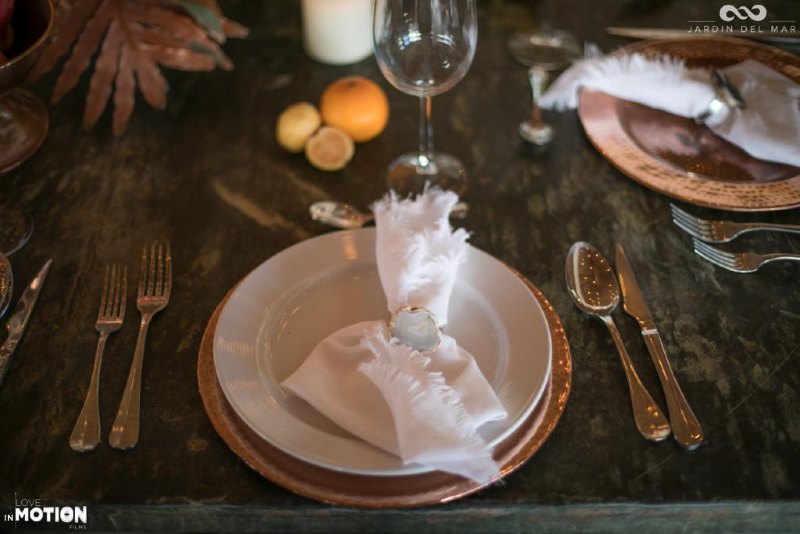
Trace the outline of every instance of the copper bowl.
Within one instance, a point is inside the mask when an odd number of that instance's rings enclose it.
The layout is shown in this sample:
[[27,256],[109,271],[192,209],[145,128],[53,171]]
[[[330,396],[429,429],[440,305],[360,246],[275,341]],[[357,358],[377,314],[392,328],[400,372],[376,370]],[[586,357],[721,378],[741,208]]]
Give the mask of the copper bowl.
[[3,52],[9,60],[0,65],[0,130],[8,133],[0,141],[0,173],[10,170],[20,164],[34,153],[46,138],[49,120],[46,107],[36,96],[27,91],[17,88],[38,58],[52,32],[55,16],[55,8],[52,0],[23,0],[17,2],[11,23],[15,33],[15,39],[10,49]]

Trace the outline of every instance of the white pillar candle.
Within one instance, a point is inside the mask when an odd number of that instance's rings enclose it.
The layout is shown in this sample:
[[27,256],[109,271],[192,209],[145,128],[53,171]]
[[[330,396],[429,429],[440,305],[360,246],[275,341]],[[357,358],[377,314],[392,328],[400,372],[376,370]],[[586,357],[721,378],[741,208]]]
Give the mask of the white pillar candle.
[[303,36],[306,53],[315,60],[325,63],[339,65],[357,62],[371,54],[373,49],[372,30],[372,18],[373,0],[302,0]]

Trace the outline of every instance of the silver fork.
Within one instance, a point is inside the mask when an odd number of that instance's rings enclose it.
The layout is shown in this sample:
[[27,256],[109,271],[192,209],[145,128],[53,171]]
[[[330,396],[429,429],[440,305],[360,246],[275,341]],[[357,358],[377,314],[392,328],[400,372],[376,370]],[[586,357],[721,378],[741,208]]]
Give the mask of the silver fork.
[[125,389],[109,438],[109,444],[116,449],[126,449],[134,447],[138,443],[140,424],[140,405],[142,364],[148,327],[153,316],[167,306],[170,297],[172,281],[172,265],[170,245],[154,244],[144,247],[142,257],[137,298],[137,307],[141,314],[141,323],[133,360]]
[[732,240],[744,233],[758,231],[774,231],[800,234],[800,225],[761,223],[742,223],[718,220],[707,220],[692,215],[673,204],[670,204],[673,222],[679,227],[693,237],[707,242],[718,243],[724,243]]
[[773,254],[759,254],[752,252],[733,253],[721,250],[706,243],[696,238],[693,238],[694,248],[695,253],[712,263],[731,271],[739,273],[748,273],[757,271],[763,265],[772,261],[787,260],[800,261],[800,254],[775,253]]
[[74,451],[83,452],[92,450],[100,443],[99,392],[99,377],[105,345],[110,334],[120,329],[123,323],[126,305],[127,281],[127,267],[111,265],[106,267],[100,306],[95,326],[100,335],[97,346],[89,388],[82,409],[71,434],[69,441],[70,446]]

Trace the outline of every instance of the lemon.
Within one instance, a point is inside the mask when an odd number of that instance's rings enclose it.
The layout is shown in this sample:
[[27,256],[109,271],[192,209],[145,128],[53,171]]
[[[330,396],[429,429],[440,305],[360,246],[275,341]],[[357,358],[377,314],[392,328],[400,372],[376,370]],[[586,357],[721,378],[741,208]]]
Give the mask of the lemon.
[[279,115],[276,126],[276,137],[278,144],[290,152],[297,153],[303,151],[307,141],[321,125],[321,117],[315,106],[308,102],[300,102],[289,106]]
[[323,126],[308,140],[305,146],[305,154],[308,161],[319,170],[328,171],[338,171],[345,167],[353,157],[355,149],[353,140],[343,131],[337,128],[329,126]]

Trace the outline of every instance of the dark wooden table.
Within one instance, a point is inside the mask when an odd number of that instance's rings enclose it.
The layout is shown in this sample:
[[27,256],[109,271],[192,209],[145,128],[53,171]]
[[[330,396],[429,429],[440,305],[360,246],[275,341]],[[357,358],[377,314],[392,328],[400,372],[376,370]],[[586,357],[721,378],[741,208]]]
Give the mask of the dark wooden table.
[[[417,510],[372,512],[334,507],[303,499],[258,476],[228,450],[209,424],[196,387],[196,356],[207,320],[228,289],[266,258],[303,239],[329,230],[308,219],[308,204],[319,199],[344,199],[363,207],[386,191],[382,172],[393,157],[417,144],[417,102],[388,87],[371,58],[348,68],[314,64],[302,51],[298,1],[224,0],[227,15],[252,27],[251,38],[225,45],[237,67],[233,73],[167,74],[171,85],[169,108],[157,113],[140,102],[124,137],[113,139],[107,116],[92,133],[79,128],[86,82],[51,111],[52,133],[38,154],[19,169],[0,177],[0,197],[24,204],[36,220],[36,233],[29,244],[11,258],[18,280],[25,284],[48,258],[55,259],[49,280],[0,394],[0,502],[6,514],[18,498],[36,498],[47,504],[88,505],[91,530],[353,531],[562,530],[571,531],[674,530],[736,531],[800,529],[800,291],[797,264],[774,264],[751,276],[725,272],[692,255],[689,238],[670,224],[667,199],[621,176],[589,145],[575,113],[549,114],[558,136],[549,151],[535,152],[520,140],[515,129],[530,107],[525,71],[508,57],[504,43],[511,30],[532,27],[542,6],[528,2],[480,1],[480,45],[466,80],[434,101],[437,146],[462,158],[470,170],[468,227],[474,244],[522,271],[550,298],[565,325],[574,358],[573,390],[564,417],[548,442],[529,463],[501,484],[454,504]],[[615,240],[624,244],[650,302],[677,374],[706,431],[707,443],[695,453],[684,453],[674,442],[646,443],[634,429],[623,372],[604,325],[576,311],[564,289],[564,254],[575,240],[588,240],[611,256]],[[175,276],[172,303],[152,324],[144,368],[142,440],[135,450],[120,453],[104,444],[88,455],[71,452],[67,440],[86,392],[96,340],[93,328],[104,265],[122,261],[135,270],[142,245],[157,239],[172,242]],[[273,137],[275,118],[284,106],[301,99],[314,101],[330,81],[347,74],[367,75],[385,86],[391,98],[392,120],[383,136],[358,148],[352,164],[342,172],[325,175],[277,147]],[[624,43],[604,35],[606,25],[685,27],[689,20],[716,17],[720,2],[701,0],[569,0],[555,3],[553,23],[609,50]],[[106,436],[127,376],[137,332],[137,314],[132,308],[125,326],[108,344],[102,375],[101,418]],[[645,382],[663,407],[664,399],[634,322],[620,315],[624,335]],[[760,250],[798,252],[800,239],[762,233],[743,242]],[[776,18],[799,18],[794,2],[764,2]],[[798,211],[734,219],[800,222]],[[33,88],[44,97],[54,80],[48,77]]]

